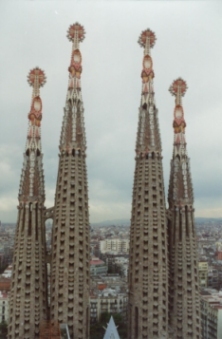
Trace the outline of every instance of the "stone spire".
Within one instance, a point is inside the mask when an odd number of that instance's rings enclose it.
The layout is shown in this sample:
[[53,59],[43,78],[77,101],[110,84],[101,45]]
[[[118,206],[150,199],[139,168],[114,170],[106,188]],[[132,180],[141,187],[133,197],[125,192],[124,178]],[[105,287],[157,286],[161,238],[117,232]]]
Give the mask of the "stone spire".
[[72,52],[70,65],[68,69],[69,73],[69,79],[60,142],[59,164],[55,200],[52,243],[51,287],[51,321],[68,324],[71,338],[89,339],[89,271],[89,246],[90,242],[89,237],[88,189],[87,185],[86,158],[85,152],[86,148],[85,132],[83,112],[83,106],[81,90],[82,57],[79,48],[79,42],[83,40],[85,34],[84,29],[80,24],[77,23],[70,26],[68,33],[68,39],[72,41]]
[[104,339],[120,339],[113,317],[111,316],[108,324],[106,330],[105,334],[103,338]]
[[158,121],[158,111],[155,104],[153,82],[154,75],[152,57],[151,59],[150,48],[153,47],[156,39],[155,35],[150,29],[143,31],[139,39],[139,43],[144,49],[142,76],[142,90],[136,146],[136,163],[134,180],[130,237],[129,280],[129,307],[128,312],[129,316],[128,339],[168,338],[168,271],[167,248],[166,221],[166,214],[163,177],[160,135]]
[[69,27],[67,35],[68,39],[72,42],[72,49],[70,65],[68,69],[69,73],[68,89],[67,93],[66,104],[64,110],[64,115],[62,128],[60,142],[60,151],[67,151],[68,153],[77,152],[75,151],[85,152],[86,148],[86,142],[84,122],[83,112],[84,112],[82,100],[81,87],[82,60],[82,56],[79,47],[79,42],[83,41],[85,36],[85,32],[83,27],[77,23]]
[[39,88],[44,85],[46,79],[43,71],[37,67],[29,72],[28,81],[33,88],[33,92],[30,112],[28,115],[29,124],[22,173],[20,182],[19,197],[18,216],[15,239],[12,280],[9,306],[10,310],[9,315],[9,339],[20,338],[28,339],[33,338],[39,338],[39,328],[40,322],[47,319],[47,286],[46,261],[45,232],[45,221],[44,217],[45,211],[44,203],[45,199],[43,165],[42,167],[41,137],[42,103],[39,92]]
[[152,153],[153,151],[160,153],[161,151],[161,145],[157,112],[157,109],[155,103],[153,81],[154,78],[153,63],[150,50],[154,45],[156,40],[155,34],[150,30],[147,30],[141,33],[138,43],[144,48],[144,55],[143,59],[141,76],[142,80],[142,90],[139,121],[138,129],[136,147],[136,151],[138,155],[140,153],[144,155]]
[[173,156],[171,162],[171,169],[168,199],[169,205],[169,222],[168,226],[169,230],[169,248],[170,270],[169,289],[170,303],[169,308],[171,335],[173,339],[179,338],[194,339],[201,339],[200,326],[200,317],[197,264],[196,238],[194,221],[193,194],[189,160],[186,149],[185,132],[186,124],[184,118],[184,113],[182,103],[182,97],[185,93],[187,89],[186,82],[180,78],[173,82],[170,88],[170,92],[175,96],[174,121],[173,120],[174,137]]

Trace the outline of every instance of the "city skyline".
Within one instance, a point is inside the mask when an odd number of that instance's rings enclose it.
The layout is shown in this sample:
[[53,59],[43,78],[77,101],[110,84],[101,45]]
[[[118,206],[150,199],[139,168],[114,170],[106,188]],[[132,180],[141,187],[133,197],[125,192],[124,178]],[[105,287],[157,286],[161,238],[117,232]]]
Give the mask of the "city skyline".
[[[165,191],[167,195],[173,140],[172,134],[173,112],[174,104],[168,91],[173,79],[181,76],[186,79],[189,90],[184,105],[186,113],[188,153],[190,158],[195,200],[195,217],[222,217],[222,186],[220,178],[222,169],[221,150],[222,135],[220,129],[222,104],[220,98],[221,86],[220,82],[222,49],[220,43],[222,28],[220,22],[222,4],[215,2],[179,2],[124,2],[61,3],[51,1],[44,3],[44,10],[38,2],[12,4],[0,3],[1,30],[0,34],[1,52],[0,108],[1,113],[0,152],[1,156],[0,171],[0,219],[4,222],[16,222],[18,199],[18,191],[22,161],[22,153],[25,149],[24,136],[27,130],[26,119],[30,105],[28,101],[30,88],[26,85],[25,76],[34,65],[41,67],[46,71],[48,78],[42,94],[43,105],[42,135],[44,156],[43,163],[45,175],[46,207],[53,207],[58,163],[58,145],[67,85],[67,57],[70,46],[65,36],[69,23],[77,21],[84,25],[87,35],[87,40],[82,47],[84,67],[82,77],[85,122],[87,133],[87,157],[90,223],[111,219],[130,218],[131,210],[132,181],[135,165],[134,154],[139,105],[138,100],[141,90],[141,52],[137,44],[138,36],[142,29],[149,28],[157,33],[157,40],[153,54],[155,74],[155,89],[163,153],[163,164]],[[131,20],[130,13],[134,13],[135,20]]]

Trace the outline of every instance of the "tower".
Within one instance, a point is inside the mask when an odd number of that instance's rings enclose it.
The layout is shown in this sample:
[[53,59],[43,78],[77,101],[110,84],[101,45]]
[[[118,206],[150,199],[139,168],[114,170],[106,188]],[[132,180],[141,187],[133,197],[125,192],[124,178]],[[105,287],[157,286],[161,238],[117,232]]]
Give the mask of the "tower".
[[85,339],[89,338],[89,237],[88,189],[87,184],[86,161],[86,142],[83,111],[84,113],[81,89],[82,57],[79,48],[79,42],[83,41],[85,34],[84,28],[80,24],[76,23],[69,27],[67,37],[72,43],[71,63],[68,69],[69,73],[69,79],[59,149],[59,165],[55,198],[53,232],[52,239],[51,289],[51,321],[68,324],[71,338]]
[[200,318],[197,263],[196,245],[194,219],[193,199],[193,192],[190,169],[189,160],[186,149],[185,132],[186,124],[184,118],[184,113],[182,103],[182,97],[188,88],[185,81],[180,78],[173,82],[170,88],[170,92],[176,97],[175,103],[173,127],[174,131],[174,137],[173,156],[171,162],[171,168],[168,198],[169,206],[169,253],[170,269],[169,290],[170,302],[169,306],[170,324],[173,339],[185,338],[200,339]]
[[120,339],[117,329],[117,328],[114,321],[113,316],[111,316],[108,324],[107,325],[106,331],[104,336],[103,339]]
[[29,124],[22,171],[18,198],[19,200],[17,225],[16,228],[11,289],[9,307],[9,339],[24,338],[24,339],[39,338],[39,328],[40,322],[47,319],[47,278],[46,269],[45,222],[45,203],[44,178],[42,160],[43,156],[41,150],[41,130],[42,108],[42,102],[40,97],[39,88],[44,85],[46,78],[44,72],[38,68],[31,70],[28,76],[28,82],[33,88],[31,107],[30,113],[28,115]]
[[156,39],[155,35],[151,30],[147,29],[140,34],[139,43],[144,49],[142,76],[142,89],[136,145],[136,162],[134,180],[130,237],[129,276],[129,318],[128,339],[168,338],[168,272],[167,247],[166,222],[166,214],[163,177],[160,135],[158,121],[158,111],[156,107],[154,96],[153,81],[154,76],[153,65],[150,50],[154,45]]

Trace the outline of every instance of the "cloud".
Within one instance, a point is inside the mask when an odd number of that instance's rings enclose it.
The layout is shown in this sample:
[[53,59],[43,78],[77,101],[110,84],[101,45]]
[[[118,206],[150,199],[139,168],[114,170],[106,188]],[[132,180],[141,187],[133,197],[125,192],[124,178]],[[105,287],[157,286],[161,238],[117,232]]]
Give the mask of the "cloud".
[[37,65],[46,71],[47,83],[41,90],[43,104],[42,141],[46,194],[46,207],[53,205],[58,166],[58,149],[68,78],[68,69],[71,53],[71,45],[66,38],[66,32],[70,24],[79,20],[86,28],[86,38],[80,47],[83,57],[82,90],[85,110],[84,114],[87,140],[87,159],[89,191],[90,215],[91,222],[104,219],[128,218],[131,212],[131,204],[135,158],[135,147],[141,88],[141,72],[143,52],[137,43],[141,31],[149,27],[156,33],[157,40],[152,52],[155,74],[154,83],[156,102],[159,112],[159,120],[163,152],[163,161],[165,190],[167,195],[171,159],[173,146],[173,132],[172,127],[174,99],[167,90],[174,79],[181,75],[188,83],[188,90],[183,100],[185,119],[187,123],[186,133],[188,154],[191,160],[191,170],[195,196],[196,216],[211,216],[222,213],[221,204],[222,194],[221,179],[222,167],[221,146],[222,142],[221,123],[221,98],[222,48],[221,41],[222,29],[220,15],[222,8],[221,2],[147,2],[143,1],[105,2],[60,2],[49,1],[44,3],[44,11],[41,3],[33,2],[1,3],[0,14],[1,25],[0,38],[1,48],[0,55],[1,59],[0,68],[1,75],[0,86],[1,131],[0,136],[0,199],[1,203],[0,218],[6,221],[15,221],[18,190],[27,129],[27,117],[30,107],[32,91],[26,82],[26,77],[30,69]]

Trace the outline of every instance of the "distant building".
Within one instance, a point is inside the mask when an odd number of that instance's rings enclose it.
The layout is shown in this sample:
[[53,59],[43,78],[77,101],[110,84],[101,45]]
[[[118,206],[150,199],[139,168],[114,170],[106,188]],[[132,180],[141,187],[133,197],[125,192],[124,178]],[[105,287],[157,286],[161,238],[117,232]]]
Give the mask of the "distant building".
[[101,253],[128,253],[129,251],[129,240],[127,239],[121,239],[118,238],[114,239],[107,239],[100,241],[100,249]]
[[128,271],[129,262],[129,258],[128,254],[119,254],[103,253],[105,254],[101,254],[101,259],[105,261],[107,266],[108,266],[108,272],[110,273],[114,273],[121,274],[127,277]]
[[208,266],[208,280],[207,287],[213,288],[218,290],[222,289],[222,265],[220,264],[216,264],[212,266]]
[[9,294],[6,292],[4,292],[0,291],[0,323],[4,321],[7,322],[8,322],[8,298]]
[[202,287],[207,287],[208,281],[208,262],[205,260],[201,260],[201,262],[200,260],[198,264],[199,272],[199,286]]
[[221,250],[217,252],[217,260],[222,260],[222,251]]
[[101,291],[107,288],[107,284],[104,282],[98,282],[97,285],[97,289]]
[[117,256],[115,259],[115,264],[120,267],[122,274],[123,275],[126,277],[128,277],[128,271],[129,263],[129,259],[125,257],[123,257]]
[[94,257],[90,262],[90,274],[94,276],[97,275],[103,275],[107,274],[108,268],[104,261],[103,261],[98,258]]
[[219,283],[219,276],[218,271],[215,267],[211,266],[208,266],[208,276],[207,287],[209,288],[218,289]]
[[0,279],[0,291],[2,292],[6,292],[10,291],[11,279],[12,278],[7,278],[3,276],[1,276]]
[[2,274],[3,277],[7,278],[11,278],[12,274],[12,265],[9,265],[4,271]]
[[202,339],[221,339],[222,337],[222,292],[218,292],[214,290],[207,289],[201,293],[201,312],[202,334]]
[[107,313],[105,312],[112,314],[117,313],[121,313],[124,318],[126,318],[127,300],[128,300],[127,293],[120,293],[114,290],[110,289],[105,289],[96,295],[91,295],[90,300],[90,318],[91,322],[99,321],[102,313]]
[[92,276],[91,279],[91,284],[90,288],[93,295],[97,295],[99,292],[97,291],[101,291],[107,288],[113,290],[114,290],[118,293],[126,293],[127,289],[126,278],[124,277],[122,277],[118,274],[106,274],[108,275]]

